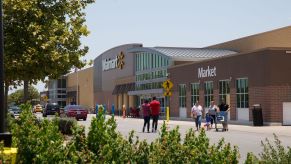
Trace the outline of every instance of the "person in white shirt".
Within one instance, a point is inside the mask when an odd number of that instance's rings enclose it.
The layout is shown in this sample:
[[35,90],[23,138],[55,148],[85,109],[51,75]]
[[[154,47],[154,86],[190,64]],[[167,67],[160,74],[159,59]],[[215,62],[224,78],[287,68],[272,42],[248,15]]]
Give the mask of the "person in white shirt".
[[194,117],[197,130],[198,131],[201,127],[202,112],[203,110],[202,106],[199,104],[199,101],[196,101],[195,105],[193,106],[191,111],[193,116]]

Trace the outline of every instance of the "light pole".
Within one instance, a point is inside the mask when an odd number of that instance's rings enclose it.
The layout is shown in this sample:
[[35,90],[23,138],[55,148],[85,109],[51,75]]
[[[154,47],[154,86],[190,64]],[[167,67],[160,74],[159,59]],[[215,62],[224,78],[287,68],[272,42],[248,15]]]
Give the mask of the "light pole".
[[0,0],[0,34],[0,84],[0,111],[1,109],[0,118],[0,122],[1,120],[0,127],[0,133],[4,133],[5,131],[5,117],[4,100],[4,50],[3,33],[3,26],[2,9],[2,0]]
[[77,90],[76,101],[76,105],[80,104],[78,103],[79,95],[78,97],[79,92],[79,88],[78,75],[78,68],[77,70],[77,76],[76,74],[77,78]]
[[2,4],[2,0],[0,0],[0,141],[3,141],[4,139],[4,144],[6,147],[10,147],[11,146],[12,138],[11,133],[6,132],[6,127],[5,123],[6,123],[5,115],[6,111],[5,113],[4,96],[4,46],[3,27]]

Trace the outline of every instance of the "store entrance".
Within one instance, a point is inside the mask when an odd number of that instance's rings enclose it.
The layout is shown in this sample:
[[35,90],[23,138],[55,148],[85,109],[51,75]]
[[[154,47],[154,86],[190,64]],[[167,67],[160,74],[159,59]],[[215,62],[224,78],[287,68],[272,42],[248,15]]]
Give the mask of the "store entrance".
[[[157,100],[160,102],[161,108],[161,114],[162,116],[165,112],[165,107],[166,103],[165,98],[164,96],[156,96]],[[145,100],[148,100],[150,103],[152,100],[152,96],[148,96],[142,95],[144,96],[139,96],[139,99],[138,106],[142,107],[141,106]]]
[[[226,79],[228,80],[220,80],[219,83],[219,100],[218,104],[221,104],[222,100],[224,100],[226,104],[230,105],[230,80]],[[228,120],[230,120],[230,112],[232,111],[229,111],[228,114]]]

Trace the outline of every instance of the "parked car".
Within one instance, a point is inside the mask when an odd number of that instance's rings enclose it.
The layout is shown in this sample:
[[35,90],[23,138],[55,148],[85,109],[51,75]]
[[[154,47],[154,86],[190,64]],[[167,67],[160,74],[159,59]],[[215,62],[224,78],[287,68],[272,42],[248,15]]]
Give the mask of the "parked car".
[[39,104],[38,104],[34,106],[33,109],[33,113],[42,112],[43,110],[42,106]]
[[67,117],[74,117],[78,120],[79,119],[83,119],[85,122],[87,118],[88,111],[84,106],[78,105],[67,105],[64,109],[65,113]]
[[60,106],[56,103],[50,103],[46,104],[44,109],[43,112],[43,117],[46,117],[48,115],[55,115],[57,112],[60,116]]
[[8,110],[11,115],[11,117],[13,117],[14,118],[19,116],[21,112],[21,111],[20,107],[16,106],[13,106],[8,109]]

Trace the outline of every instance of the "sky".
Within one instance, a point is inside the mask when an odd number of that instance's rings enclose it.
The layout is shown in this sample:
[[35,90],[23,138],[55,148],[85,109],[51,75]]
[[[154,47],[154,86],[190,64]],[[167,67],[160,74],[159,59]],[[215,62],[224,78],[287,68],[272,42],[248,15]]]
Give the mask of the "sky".
[[[100,54],[109,49],[123,44],[134,43],[141,43],[146,47],[162,46],[171,47],[192,47],[199,48],[255,34],[291,25],[291,0],[96,0],[95,4],[91,4],[85,9],[86,15],[86,24],[90,32],[89,36],[82,39],[82,44],[89,47],[89,53],[83,58],[93,60]],[[40,91],[44,90],[44,84],[38,84],[37,87]]]

